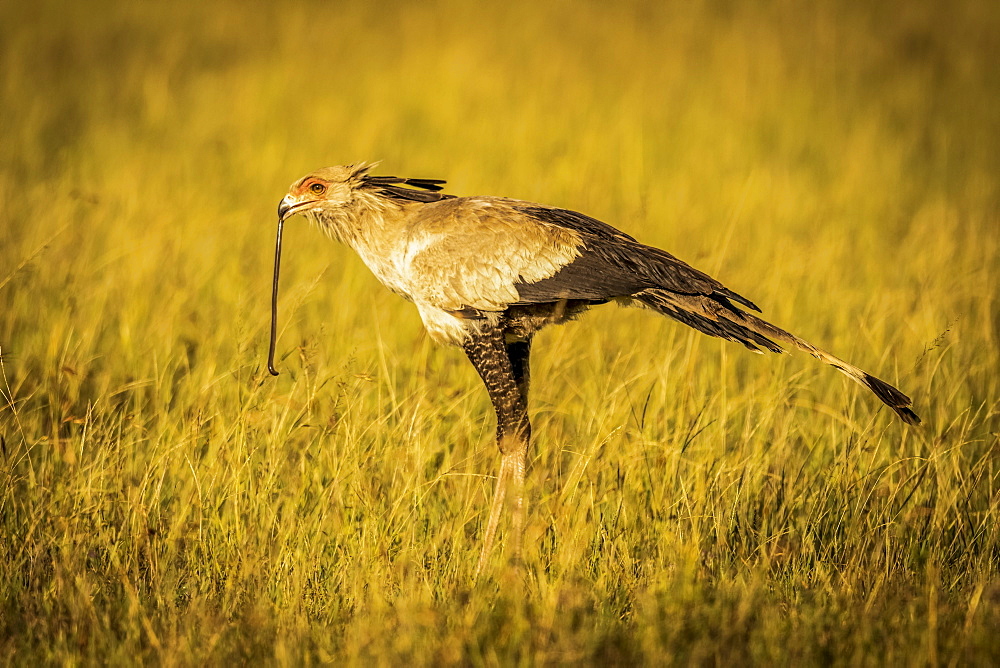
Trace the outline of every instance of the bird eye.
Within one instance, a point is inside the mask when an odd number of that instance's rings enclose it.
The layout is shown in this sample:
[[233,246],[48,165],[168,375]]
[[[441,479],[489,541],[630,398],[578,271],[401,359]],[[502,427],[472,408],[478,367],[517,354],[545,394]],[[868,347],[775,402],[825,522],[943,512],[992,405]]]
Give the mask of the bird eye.
[[319,183],[314,183],[310,186],[310,190],[315,194],[320,195],[325,192],[326,188],[323,184]]

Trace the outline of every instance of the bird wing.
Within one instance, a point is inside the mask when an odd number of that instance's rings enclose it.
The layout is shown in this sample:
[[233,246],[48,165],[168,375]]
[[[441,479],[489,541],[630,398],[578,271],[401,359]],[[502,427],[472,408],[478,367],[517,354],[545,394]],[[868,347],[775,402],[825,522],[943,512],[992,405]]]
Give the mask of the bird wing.
[[[540,281],[516,286],[524,303],[537,303],[561,298],[580,299],[608,298],[633,295],[649,287],[686,295],[702,295],[732,300],[756,311],[760,310],[753,302],[730,290],[716,280],[663,250],[642,244],[631,237],[600,221],[568,210],[530,205],[515,205],[516,210],[539,221],[578,231],[583,241],[579,257],[555,274]],[[602,285],[606,293],[598,296]]]
[[469,197],[432,202],[415,210],[407,224],[403,270],[408,276],[413,298],[449,311],[472,309],[494,311],[513,305],[549,303],[565,299],[602,300],[636,294],[651,287],[688,295],[704,295],[733,300],[758,311],[755,305],[715,280],[662,250],[641,244],[632,237],[603,222],[572,211],[503,198]]
[[408,291],[413,299],[447,311],[477,310],[500,311],[519,301],[518,284],[531,284],[552,276],[579,256],[583,242],[579,232],[537,220],[515,209],[511,201],[502,198],[468,197],[443,200],[418,207],[410,215],[404,233],[406,237],[400,269],[408,285]]

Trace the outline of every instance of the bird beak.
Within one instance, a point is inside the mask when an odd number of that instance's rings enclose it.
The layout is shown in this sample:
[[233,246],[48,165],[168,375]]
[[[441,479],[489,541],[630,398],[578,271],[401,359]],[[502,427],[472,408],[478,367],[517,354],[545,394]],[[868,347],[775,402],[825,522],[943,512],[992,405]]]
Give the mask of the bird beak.
[[297,203],[288,194],[280,202],[278,208],[278,216],[279,222],[284,221],[288,216],[290,211],[294,208]]

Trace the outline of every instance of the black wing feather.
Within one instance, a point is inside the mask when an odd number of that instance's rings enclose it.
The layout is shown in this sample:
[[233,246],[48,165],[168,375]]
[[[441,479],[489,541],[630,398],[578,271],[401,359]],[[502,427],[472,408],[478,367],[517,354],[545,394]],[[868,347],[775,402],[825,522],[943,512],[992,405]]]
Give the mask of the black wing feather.
[[714,279],[666,252],[640,243],[630,236],[607,224],[579,213],[562,209],[533,206],[514,206],[516,210],[542,222],[578,231],[584,239],[581,255],[550,278],[531,284],[517,284],[519,294],[524,301],[540,302],[547,297],[556,299],[567,298],[593,299],[629,296],[647,288],[655,287],[680,294],[698,294],[732,300],[754,311],[761,311],[753,302],[730,290]]
[[634,294],[654,285],[632,273],[622,270],[609,264],[597,254],[588,251],[563,267],[551,277],[532,283],[515,282],[520,299],[516,304],[547,303],[565,299],[602,300]]
[[[652,289],[636,295],[637,300],[656,311],[687,325],[705,334],[741,343],[749,349],[758,352],[763,348],[775,353],[783,353],[783,348],[772,340],[738,323],[722,318],[713,320],[698,314],[678,308],[667,299],[662,298],[660,290]],[[731,304],[724,303],[728,309],[738,312]]]
[[608,224],[580,213],[563,209],[538,206],[513,206],[518,211],[524,213],[537,220],[582,232],[597,239],[608,241],[622,241],[638,243],[634,238]]

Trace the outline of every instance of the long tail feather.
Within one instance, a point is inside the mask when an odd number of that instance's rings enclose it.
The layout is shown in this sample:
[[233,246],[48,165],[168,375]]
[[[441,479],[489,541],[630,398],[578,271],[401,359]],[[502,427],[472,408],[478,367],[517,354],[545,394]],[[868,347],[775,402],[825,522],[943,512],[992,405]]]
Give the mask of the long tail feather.
[[[920,424],[921,420],[911,409],[912,402],[910,398],[892,385],[758,317],[735,307],[724,298],[696,295],[683,295],[661,290],[648,290],[636,296],[640,301],[666,314],[707,333],[743,343],[754,343],[775,351],[781,351],[773,342],[780,342],[803,351],[832,366],[868,389],[908,424]],[[688,317],[677,317],[671,310],[684,312]],[[695,319],[698,324],[693,324],[690,319]]]

